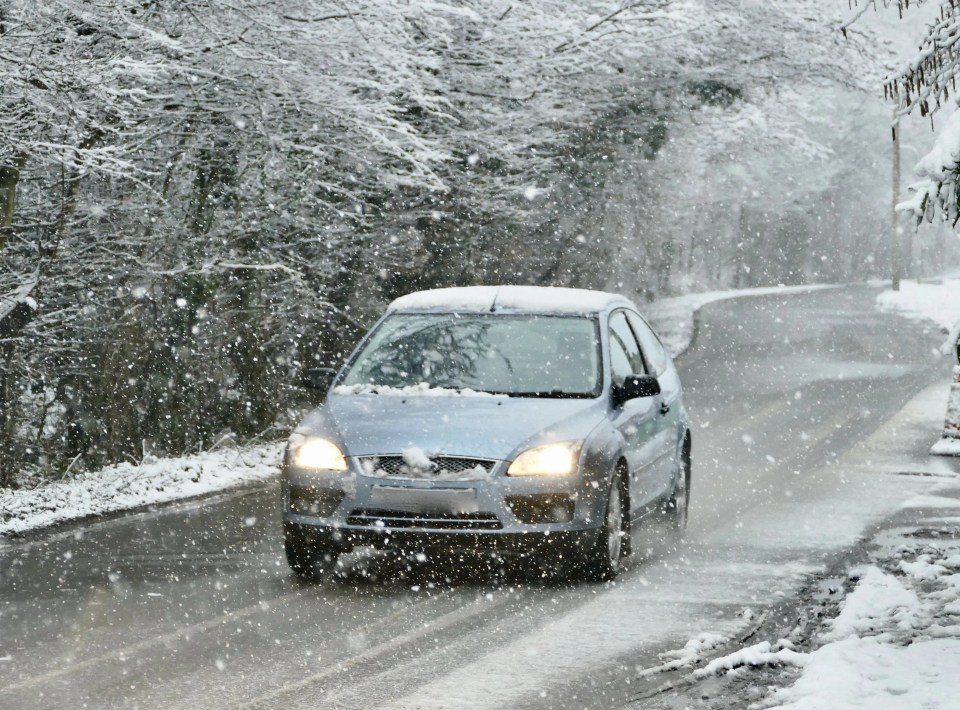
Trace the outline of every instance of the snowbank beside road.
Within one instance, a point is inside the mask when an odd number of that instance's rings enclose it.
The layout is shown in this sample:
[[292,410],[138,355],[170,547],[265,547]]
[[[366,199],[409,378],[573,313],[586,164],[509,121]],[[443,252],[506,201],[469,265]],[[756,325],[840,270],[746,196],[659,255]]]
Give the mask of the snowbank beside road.
[[887,290],[877,296],[877,303],[881,310],[896,312],[910,319],[932,321],[950,335],[941,347],[941,353],[948,354],[955,352],[957,340],[960,335],[960,277],[945,277],[940,280],[931,282],[902,281],[900,291]]
[[[704,698],[722,698],[724,707],[851,710],[855,709],[954,708],[958,690],[955,670],[960,659],[960,462],[926,455],[926,444],[933,426],[939,423],[939,403],[943,401],[945,385],[941,382],[925,389],[869,436],[824,469],[834,472],[851,487],[835,492],[846,501],[835,518],[812,511],[803,518],[815,521],[816,535],[821,536],[836,522],[851,519],[857,506],[887,487],[895,504],[879,530],[864,520],[862,530],[872,535],[838,566],[812,573],[793,601],[781,609],[759,611],[759,623],[706,647],[698,639],[723,632],[716,624],[701,624],[682,665],[662,665],[639,674],[640,678],[672,671],[683,673],[640,697],[630,708],[667,708],[667,703],[653,704],[645,700],[678,691],[682,699],[675,706],[694,706]],[[802,526],[791,526],[790,544],[802,546]],[[793,599],[794,590],[783,589],[781,599]],[[675,651],[660,655],[670,658],[683,652]],[[705,701],[703,707],[721,707]]]
[[852,566],[847,572],[847,586],[853,587],[839,603],[837,615],[821,620],[819,627],[804,644],[812,650],[796,652],[794,641],[782,639],[773,647],[768,640],[715,659],[693,673],[696,679],[719,675],[744,680],[749,669],[768,667],[796,667],[801,673],[789,687],[782,687],[749,707],[797,710],[870,708],[874,710],[899,710],[903,708],[954,708],[960,693],[960,678],[955,671],[960,664],[960,518],[954,517],[960,489],[952,482],[941,489],[942,496],[918,496],[903,507],[923,507],[922,525],[903,525],[879,534],[869,564]]
[[284,444],[280,443],[227,449],[179,458],[155,459],[138,465],[123,463],[30,490],[0,490],[0,536],[20,533],[59,522],[197,496],[242,484],[266,479],[278,473]]
[[[906,317],[916,320],[933,321],[948,335],[938,350],[943,355],[960,357],[960,277],[953,276],[930,282],[902,281],[900,291],[887,290],[877,297],[877,303],[881,310],[897,312]],[[948,399],[943,437],[932,446],[931,454],[950,456],[960,456],[960,441],[955,436],[955,429],[958,419],[958,405],[956,384]]]
[[939,519],[938,524],[923,529],[903,528],[889,538],[874,564],[863,570],[852,592],[842,601],[840,616],[828,623],[829,629],[821,638],[829,641],[806,656],[802,677],[791,687],[777,691],[771,700],[790,710],[825,707],[841,710],[848,708],[945,708],[954,706],[960,696],[960,678],[955,671],[960,665],[960,541],[957,537],[959,519]]

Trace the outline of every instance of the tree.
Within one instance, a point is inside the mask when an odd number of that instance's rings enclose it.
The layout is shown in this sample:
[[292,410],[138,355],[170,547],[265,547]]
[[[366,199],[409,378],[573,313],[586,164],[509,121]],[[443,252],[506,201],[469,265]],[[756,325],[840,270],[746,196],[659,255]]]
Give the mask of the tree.
[[[816,0],[680,3],[663,0],[545,0],[525,4],[507,0],[114,0],[5,0],[0,13],[0,304],[19,304],[16,333],[6,330],[0,398],[0,467],[8,484],[19,468],[78,470],[104,461],[205,448],[230,431],[249,438],[285,425],[298,398],[286,383],[305,365],[338,364],[388,299],[414,289],[485,282],[606,287],[649,298],[671,291],[817,276],[812,261],[835,242],[811,214],[859,179],[824,160],[836,143],[803,87],[849,84],[852,45],[824,30]],[[753,257],[780,261],[770,274],[751,267]],[[811,164],[826,165],[818,177],[805,174]]]
[[[918,49],[883,80],[884,96],[894,104],[894,132],[898,131],[899,119],[915,112],[933,121],[933,116],[945,106],[950,105],[951,93],[957,100],[956,80],[960,70],[960,5],[954,0],[939,0],[937,13],[923,30]],[[917,163],[916,170],[920,181],[911,186],[912,197],[897,206],[899,210],[911,213],[920,221],[942,219],[955,225],[960,218],[958,203],[960,180],[960,122],[954,113],[941,129],[930,152]],[[914,0],[912,8],[909,0],[881,0],[885,8],[895,6],[902,19],[909,10],[925,4],[925,0]],[[865,2],[840,28],[845,33],[876,3]]]
[[[654,55],[645,45],[684,20],[665,0],[517,3],[481,0],[466,3],[296,0],[121,0],[114,2],[8,0],[0,11],[0,291],[19,317],[4,333],[0,485],[9,484],[19,465],[46,469],[81,455],[87,464],[141,455],[147,446],[170,452],[206,447],[227,429],[249,437],[268,429],[283,416],[283,383],[306,362],[341,359],[380,302],[399,289],[480,278],[466,254],[507,252],[538,206],[523,195],[563,162],[568,141],[609,105],[603,77],[614,77],[627,59]],[[534,249],[517,268],[537,263],[548,249]]]

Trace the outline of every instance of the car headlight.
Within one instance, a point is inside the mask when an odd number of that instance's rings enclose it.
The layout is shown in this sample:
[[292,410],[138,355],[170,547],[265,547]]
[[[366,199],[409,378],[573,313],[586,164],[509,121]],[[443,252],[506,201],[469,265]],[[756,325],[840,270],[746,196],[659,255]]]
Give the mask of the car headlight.
[[559,476],[570,475],[576,470],[582,442],[578,441],[553,443],[532,448],[521,453],[512,463],[508,469],[507,475],[514,476]]
[[342,452],[335,444],[326,439],[315,437],[309,437],[294,445],[291,461],[295,467],[316,470],[341,471],[347,470],[347,464]]

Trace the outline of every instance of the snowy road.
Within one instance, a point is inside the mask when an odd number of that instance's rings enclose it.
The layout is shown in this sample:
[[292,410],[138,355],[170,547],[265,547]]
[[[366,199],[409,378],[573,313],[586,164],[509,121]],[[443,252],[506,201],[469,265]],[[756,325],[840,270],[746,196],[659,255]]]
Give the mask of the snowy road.
[[[682,647],[687,639],[706,631],[736,639],[746,634],[775,602],[791,597],[806,575],[837,554],[908,494],[927,485],[922,479],[874,473],[871,455],[854,448],[936,379],[946,380],[950,364],[931,355],[941,335],[874,308],[875,290],[864,287],[723,301],[702,310],[695,343],[679,362],[695,427],[691,525],[685,545],[679,550],[655,527],[637,534],[634,557],[615,586],[538,585],[462,570],[453,561],[403,574],[398,560],[383,556],[352,560],[345,577],[314,587],[296,584],[282,560],[275,484],[87,526],[79,525],[0,548],[0,708],[90,706],[418,708],[513,707],[617,707],[635,696],[639,670],[660,664],[656,652]],[[896,447],[890,423],[877,439]]]

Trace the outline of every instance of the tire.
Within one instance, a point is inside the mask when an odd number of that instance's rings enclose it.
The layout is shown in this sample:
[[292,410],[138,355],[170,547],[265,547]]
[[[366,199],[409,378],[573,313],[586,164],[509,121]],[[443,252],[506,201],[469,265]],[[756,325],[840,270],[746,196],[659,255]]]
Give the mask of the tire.
[[330,549],[313,544],[303,536],[288,529],[285,533],[285,551],[288,564],[293,572],[300,580],[311,583],[320,581],[326,572],[334,568],[339,556],[339,551]]
[[624,529],[625,531],[621,473],[617,473],[612,482],[604,516],[604,523],[594,544],[587,553],[583,565],[583,577],[589,581],[601,582],[613,580],[621,571],[621,561],[624,551]]
[[672,528],[678,533],[682,534],[687,527],[689,506],[691,471],[691,448],[689,438],[686,438],[683,445],[679,463],[680,464],[674,489],[664,506],[664,513]]

